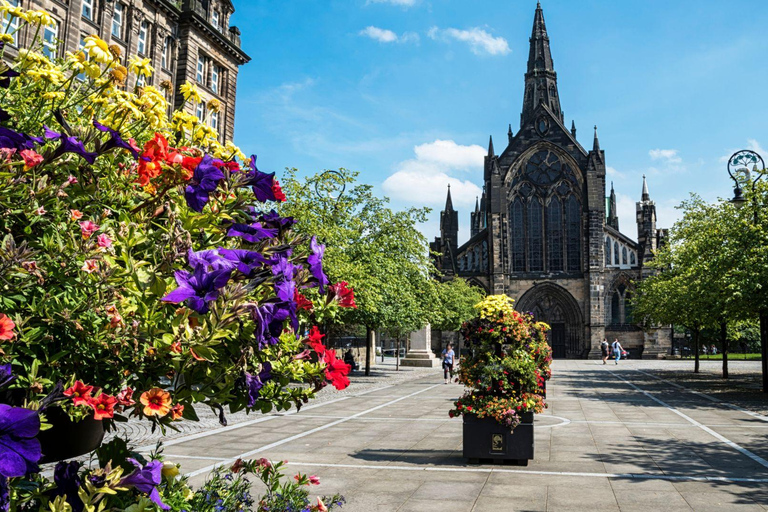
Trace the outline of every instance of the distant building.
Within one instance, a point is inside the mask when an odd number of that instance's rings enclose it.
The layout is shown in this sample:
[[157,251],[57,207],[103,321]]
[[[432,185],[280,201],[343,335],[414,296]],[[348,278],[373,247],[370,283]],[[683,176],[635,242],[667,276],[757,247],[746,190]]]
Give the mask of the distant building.
[[[233,138],[238,67],[250,61],[250,57],[241,49],[239,28],[228,25],[235,6],[228,0],[24,0],[8,0],[10,4],[29,9],[44,9],[52,15],[57,22],[56,26],[46,28],[42,35],[46,43],[45,53],[51,56],[58,56],[81,49],[87,36],[96,35],[121,49],[123,64],[127,64],[127,56],[137,55],[150,58],[156,73],[146,82],[156,86],[167,80],[173,85],[172,97],[167,98],[172,108],[177,108],[185,102],[177,89],[184,81],[196,83],[207,99],[217,99],[221,104],[219,114],[210,113],[210,123],[218,131],[221,141]],[[35,34],[23,29],[16,39],[21,46],[28,46]],[[187,106],[188,111],[202,118],[209,117],[205,105]],[[134,78],[125,86],[130,89],[137,85]]]
[[582,358],[599,356],[602,338],[617,339],[635,356],[656,357],[671,349],[671,332],[669,328],[644,331],[633,321],[630,301],[636,282],[649,275],[650,269],[644,266],[667,237],[667,231],[656,227],[656,210],[643,177],[641,198],[636,207],[637,243],[620,231],[613,186],[606,198],[606,159],[595,130],[592,149],[588,151],[577,141],[575,124],[566,129],[542,8],[539,4],[535,13],[519,132],[514,135],[510,124],[506,149],[497,156],[491,138],[484,168],[484,192],[471,215],[471,234],[466,244],[458,245],[458,213],[454,210],[449,187],[445,210],[441,212],[440,235],[430,246],[433,251],[441,254],[436,265],[445,277],[460,276],[494,294],[505,293],[515,299],[517,310],[535,313],[536,318],[551,324],[550,342],[555,357]]

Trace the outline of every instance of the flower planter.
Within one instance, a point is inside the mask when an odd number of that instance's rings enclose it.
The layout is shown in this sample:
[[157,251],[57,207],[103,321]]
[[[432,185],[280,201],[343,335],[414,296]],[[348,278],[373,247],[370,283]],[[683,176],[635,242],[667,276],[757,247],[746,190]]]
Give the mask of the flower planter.
[[103,422],[89,417],[74,423],[60,408],[53,407],[46,410],[46,417],[53,427],[39,433],[38,438],[40,440],[43,456],[39,463],[49,463],[76,457],[91,452],[100,446],[104,436],[104,429]]
[[479,463],[485,460],[499,460],[507,462],[514,462],[522,466],[528,466],[528,461],[534,459],[534,447],[533,412],[528,412],[521,415],[522,422],[512,431],[498,423],[494,418],[480,418],[471,414],[464,414],[463,433],[463,456],[471,463]]

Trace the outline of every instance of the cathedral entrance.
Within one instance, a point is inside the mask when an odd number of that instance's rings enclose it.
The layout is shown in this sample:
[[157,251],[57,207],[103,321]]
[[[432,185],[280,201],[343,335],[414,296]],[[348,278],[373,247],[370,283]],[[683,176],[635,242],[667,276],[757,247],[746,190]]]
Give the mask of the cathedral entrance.
[[583,335],[584,329],[581,312],[573,296],[566,290],[560,286],[550,283],[542,283],[528,290],[516,304],[516,310],[523,312],[531,312],[537,321],[542,321],[550,325],[551,330],[548,334],[548,341],[552,349],[554,358],[582,358],[586,356],[587,350],[583,343]]

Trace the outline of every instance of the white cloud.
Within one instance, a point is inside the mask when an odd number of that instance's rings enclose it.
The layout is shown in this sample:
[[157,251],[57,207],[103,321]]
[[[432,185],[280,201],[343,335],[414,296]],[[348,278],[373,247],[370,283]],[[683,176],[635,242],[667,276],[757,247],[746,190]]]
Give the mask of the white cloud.
[[493,55],[504,55],[511,52],[508,42],[502,37],[495,37],[484,30],[476,27],[468,30],[462,30],[454,28],[440,29],[437,27],[432,27],[427,34],[431,39],[444,41],[455,40],[468,43],[472,52],[478,55],[486,54]]
[[764,150],[756,139],[748,139],[748,145],[747,149],[754,151],[761,155],[764,158],[768,158],[768,153],[765,149]]
[[610,166],[606,166],[606,173],[610,178],[615,179],[621,179],[625,178],[625,174],[621,172]]
[[678,150],[672,149],[653,149],[649,151],[649,155],[652,160],[662,160],[668,163],[673,164],[677,164],[682,163],[682,158],[678,156]]
[[419,38],[418,34],[411,32],[405,32],[401,36],[390,30],[380,28],[373,26],[369,26],[359,32],[359,35],[368,37],[382,43],[390,43],[397,42],[401,43],[414,42],[418,42]]
[[405,7],[410,7],[414,6],[417,2],[417,0],[367,0],[366,5],[374,3],[381,3]]
[[451,184],[451,195],[455,206],[473,207],[475,198],[483,192],[474,182],[451,175],[457,173],[474,172],[479,177],[483,167],[484,148],[477,145],[466,146],[458,144],[452,140],[438,140],[432,142],[414,146],[415,158],[401,162],[397,167],[397,171],[386,179],[382,185],[383,191],[393,199],[413,204],[425,205],[440,207],[444,204],[448,185]]

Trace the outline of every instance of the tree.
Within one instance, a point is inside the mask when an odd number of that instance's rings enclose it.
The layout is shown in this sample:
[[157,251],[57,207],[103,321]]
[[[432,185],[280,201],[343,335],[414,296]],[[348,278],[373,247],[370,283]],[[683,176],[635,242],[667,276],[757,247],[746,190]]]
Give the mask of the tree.
[[[296,169],[289,169],[282,185],[289,200],[281,206],[281,213],[302,219],[297,228],[307,234],[317,234],[318,240],[325,245],[324,268],[331,282],[344,278],[354,290],[357,308],[345,310],[340,320],[365,326],[367,333],[367,348],[370,353],[373,349],[373,331],[383,330],[398,338],[409,332],[419,329],[431,319],[435,302],[435,283],[430,276],[433,269],[427,249],[427,240],[417,229],[417,224],[425,221],[429,210],[425,208],[411,208],[401,211],[395,211],[388,207],[389,199],[376,197],[370,185],[356,183],[358,173],[344,169],[323,172],[301,179]],[[370,373],[369,356],[366,360],[366,375]]]
[[435,328],[444,331],[458,331],[463,323],[474,317],[477,311],[475,307],[483,298],[485,294],[480,288],[471,285],[461,278],[456,278],[449,281],[439,283],[436,288],[438,302],[432,323]]

